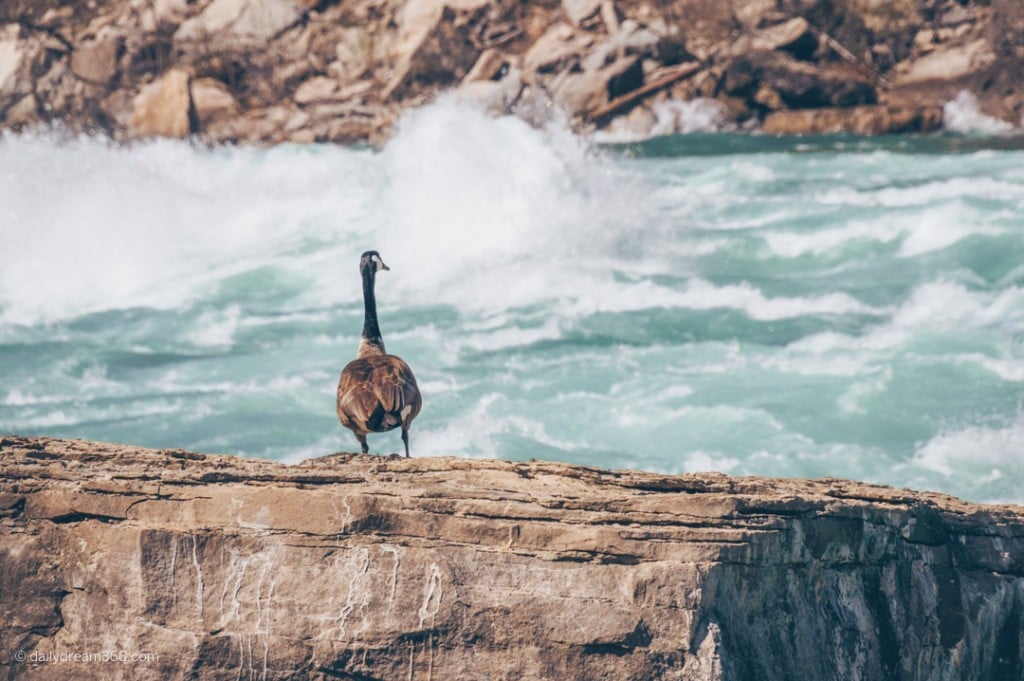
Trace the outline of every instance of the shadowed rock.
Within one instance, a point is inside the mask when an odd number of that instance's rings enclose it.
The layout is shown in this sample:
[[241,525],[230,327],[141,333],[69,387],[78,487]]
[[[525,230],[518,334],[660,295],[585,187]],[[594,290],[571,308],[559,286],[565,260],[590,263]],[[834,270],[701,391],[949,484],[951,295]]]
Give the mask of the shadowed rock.
[[769,110],[787,109],[807,109],[827,107],[850,107],[874,104],[878,99],[872,79],[848,65],[815,65],[799,61],[784,53],[761,51],[747,54],[732,61],[722,79],[722,91],[726,94],[749,99]]

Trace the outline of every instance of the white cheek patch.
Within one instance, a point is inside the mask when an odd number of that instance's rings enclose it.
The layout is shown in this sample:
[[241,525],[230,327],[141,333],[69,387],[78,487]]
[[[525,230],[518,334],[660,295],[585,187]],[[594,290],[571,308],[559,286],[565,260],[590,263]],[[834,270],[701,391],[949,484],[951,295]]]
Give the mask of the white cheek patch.
[[383,263],[379,256],[375,255],[372,258],[372,259],[376,265],[377,272],[378,271],[380,271],[383,267]]

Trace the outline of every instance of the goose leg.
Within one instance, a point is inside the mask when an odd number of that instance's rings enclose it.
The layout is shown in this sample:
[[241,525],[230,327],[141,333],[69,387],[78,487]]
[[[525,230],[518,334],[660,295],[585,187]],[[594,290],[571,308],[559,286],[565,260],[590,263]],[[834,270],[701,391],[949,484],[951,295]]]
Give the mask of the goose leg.
[[405,446],[405,453],[407,459],[411,455],[409,454],[408,433],[407,429],[403,428],[401,432],[401,437],[403,442]]
[[365,435],[357,435],[357,438],[361,445],[361,449],[363,454],[368,454],[368,444]]

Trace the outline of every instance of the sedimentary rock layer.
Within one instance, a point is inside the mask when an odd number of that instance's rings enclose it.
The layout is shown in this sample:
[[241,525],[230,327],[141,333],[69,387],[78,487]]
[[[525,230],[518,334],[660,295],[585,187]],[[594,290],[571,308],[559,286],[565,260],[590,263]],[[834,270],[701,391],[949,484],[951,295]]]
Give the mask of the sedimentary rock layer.
[[627,135],[686,130],[669,103],[703,98],[716,103],[720,124],[754,128],[780,112],[801,112],[780,118],[768,129],[789,132],[845,131],[875,133],[933,130],[941,121],[941,106],[964,89],[977,95],[984,112],[1019,126],[1024,109],[1023,5],[1017,0],[966,3],[949,0],[838,3],[825,0],[746,0],[725,3],[700,0],[356,0],[99,0],[71,4],[44,0],[10,0],[0,4],[0,127],[23,129],[41,125],[102,132],[120,140],[151,136],[196,137],[212,142],[379,142],[388,136],[400,112],[449,91],[494,113],[514,113],[538,123],[561,111],[582,131],[606,127]]
[[298,464],[89,442],[4,436],[0,441],[0,674],[10,678],[89,678],[600,679],[946,679],[1024,679],[1024,509],[967,504],[954,498],[838,480],[787,480],[703,474],[672,476],[548,463],[333,455]]

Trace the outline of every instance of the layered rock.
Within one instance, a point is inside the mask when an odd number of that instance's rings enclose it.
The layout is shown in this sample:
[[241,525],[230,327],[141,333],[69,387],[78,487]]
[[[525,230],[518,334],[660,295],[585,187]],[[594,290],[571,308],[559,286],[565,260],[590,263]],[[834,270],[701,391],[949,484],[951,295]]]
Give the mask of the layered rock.
[[[977,95],[982,111],[1018,126],[1024,113],[1024,53],[1018,37],[1024,32],[1024,6],[1015,0],[965,5],[955,1],[834,3],[751,0],[730,3],[648,0],[533,0],[524,4],[494,0],[327,0],[106,0],[57,6],[45,0],[17,0],[0,7],[0,126],[18,129],[43,124],[106,133],[120,140],[156,135],[198,136],[210,142],[379,141],[386,137],[400,112],[450,90],[496,113],[516,113],[540,123],[560,109],[580,130],[642,125],[662,101],[716,98],[728,113],[727,123],[751,129],[778,113],[829,109],[827,127],[809,113],[782,117],[787,131],[812,132],[822,128],[879,132],[933,129],[938,124],[930,113],[964,89]],[[857,108],[876,105],[908,113],[891,119],[878,115],[868,127]]]
[[[7,436],[0,440],[0,668],[8,678],[117,678],[586,679],[1001,679],[1024,679],[1024,509],[968,504],[948,497],[837,480],[810,481],[728,477],[716,474],[671,476],[544,463],[333,455],[290,466],[269,461],[85,442]],[[78,657],[106,653],[114,662]]]

